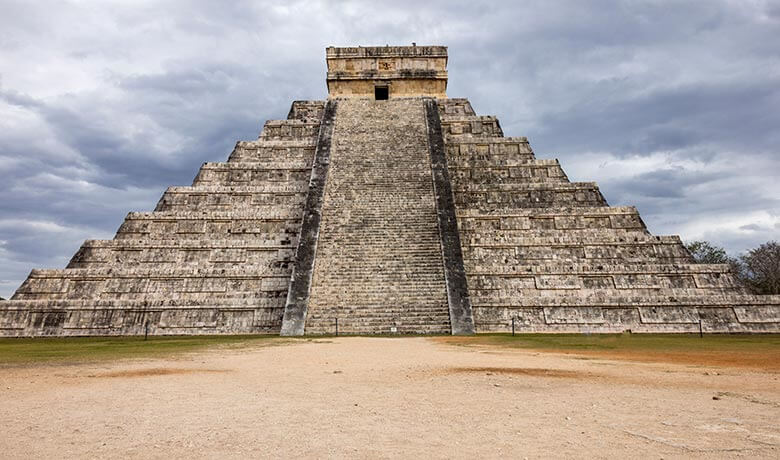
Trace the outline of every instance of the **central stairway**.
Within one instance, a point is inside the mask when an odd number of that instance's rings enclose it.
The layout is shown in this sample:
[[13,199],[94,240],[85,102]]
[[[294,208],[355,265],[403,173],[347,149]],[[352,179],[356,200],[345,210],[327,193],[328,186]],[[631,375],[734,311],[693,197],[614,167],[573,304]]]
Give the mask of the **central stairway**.
[[335,334],[338,319],[338,333],[450,333],[450,321],[430,157],[424,99],[340,100],[335,120],[328,177],[324,193],[321,223],[305,329],[306,334]]

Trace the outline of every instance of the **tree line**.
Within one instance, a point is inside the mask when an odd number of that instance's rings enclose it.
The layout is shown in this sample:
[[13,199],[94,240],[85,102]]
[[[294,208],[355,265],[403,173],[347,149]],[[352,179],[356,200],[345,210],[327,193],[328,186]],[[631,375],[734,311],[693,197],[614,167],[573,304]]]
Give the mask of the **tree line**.
[[780,294],[780,245],[775,241],[770,241],[736,256],[731,256],[721,247],[712,244],[706,241],[695,241],[684,244],[697,263],[712,264],[728,264],[740,283],[751,292],[755,294]]

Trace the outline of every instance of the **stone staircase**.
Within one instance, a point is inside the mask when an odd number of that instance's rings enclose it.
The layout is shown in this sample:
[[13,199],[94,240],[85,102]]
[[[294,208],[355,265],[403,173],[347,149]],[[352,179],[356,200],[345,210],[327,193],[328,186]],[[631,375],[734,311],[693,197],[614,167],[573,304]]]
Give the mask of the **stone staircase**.
[[450,333],[450,326],[447,295],[433,186],[424,101],[418,98],[382,101],[360,100],[339,100],[332,141],[330,168],[322,206],[322,216],[305,329],[306,334],[335,334],[337,318],[339,333]]

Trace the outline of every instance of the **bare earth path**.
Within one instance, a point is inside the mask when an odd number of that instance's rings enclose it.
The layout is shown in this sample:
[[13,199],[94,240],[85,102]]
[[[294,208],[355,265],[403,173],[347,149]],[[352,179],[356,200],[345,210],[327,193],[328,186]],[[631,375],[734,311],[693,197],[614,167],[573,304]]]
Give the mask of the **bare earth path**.
[[72,365],[44,365],[0,369],[0,458],[120,457],[141,458],[337,457],[538,457],[780,458],[780,373],[731,367],[716,368],[676,364],[643,363],[489,347],[458,347],[436,338],[339,338],[281,343],[277,346],[225,350],[217,349],[165,359]]

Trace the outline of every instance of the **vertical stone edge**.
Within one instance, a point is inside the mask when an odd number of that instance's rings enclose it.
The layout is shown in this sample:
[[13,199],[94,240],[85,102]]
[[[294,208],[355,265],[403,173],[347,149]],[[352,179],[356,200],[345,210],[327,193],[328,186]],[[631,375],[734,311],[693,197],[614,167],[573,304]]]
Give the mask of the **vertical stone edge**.
[[469,296],[455,209],[447,163],[437,100],[425,98],[424,102],[425,106],[428,136],[428,143],[430,155],[439,229],[452,334],[457,335],[475,334],[475,329]]
[[281,331],[281,336],[304,336],[306,319],[320,227],[324,191],[329,167],[331,146],[337,104],[336,100],[329,100],[324,109],[319,131],[312,170],[296,252],[283,317]]

